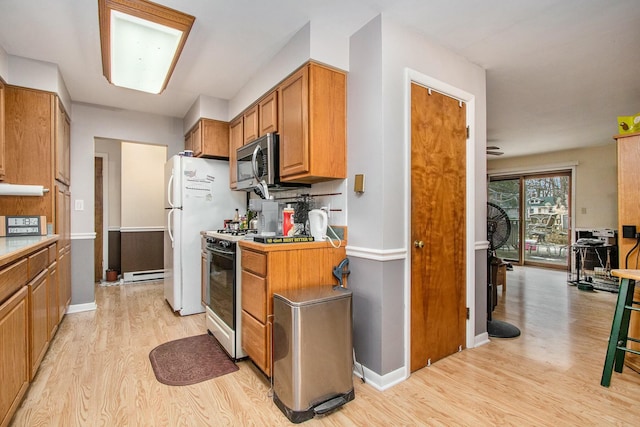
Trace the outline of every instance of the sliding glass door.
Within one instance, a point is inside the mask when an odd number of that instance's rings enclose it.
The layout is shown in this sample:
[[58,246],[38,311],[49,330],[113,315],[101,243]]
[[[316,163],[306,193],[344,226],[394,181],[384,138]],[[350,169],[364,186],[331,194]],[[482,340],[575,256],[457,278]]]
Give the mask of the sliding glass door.
[[562,171],[553,173],[490,178],[488,200],[498,205],[508,214],[511,225],[511,235],[505,244],[496,251],[496,256],[515,263],[556,268],[566,268],[568,264],[571,238],[570,217],[571,171]]

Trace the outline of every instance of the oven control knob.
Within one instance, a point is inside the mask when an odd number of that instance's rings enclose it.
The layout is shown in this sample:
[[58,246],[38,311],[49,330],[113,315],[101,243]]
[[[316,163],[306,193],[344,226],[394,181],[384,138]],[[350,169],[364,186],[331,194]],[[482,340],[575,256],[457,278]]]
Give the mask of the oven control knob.
[[231,242],[224,240],[219,242],[220,246],[224,248],[229,248],[231,246]]

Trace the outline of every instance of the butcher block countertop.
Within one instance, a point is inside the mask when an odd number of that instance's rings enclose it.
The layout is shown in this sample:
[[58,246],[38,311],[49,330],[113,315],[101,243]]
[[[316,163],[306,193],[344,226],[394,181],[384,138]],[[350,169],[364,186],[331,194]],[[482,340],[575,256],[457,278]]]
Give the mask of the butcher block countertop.
[[[330,242],[326,241],[319,241],[299,243],[260,243],[249,240],[242,240],[237,243],[243,248],[256,250],[262,252],[270,252],[285,251],[300,250],[320,248],[331,248],[332,246]],[[346,241],[341,241],[341,246],[343,249],[346,245]],[[334,239],[334,244],[338,244]]]
[[44,236],[30,236],[8,237],[0,237],[0,269],[14,261],[23,257],[30,253],[34,252],[55,242],[59,239],[59,235],[48,235]]

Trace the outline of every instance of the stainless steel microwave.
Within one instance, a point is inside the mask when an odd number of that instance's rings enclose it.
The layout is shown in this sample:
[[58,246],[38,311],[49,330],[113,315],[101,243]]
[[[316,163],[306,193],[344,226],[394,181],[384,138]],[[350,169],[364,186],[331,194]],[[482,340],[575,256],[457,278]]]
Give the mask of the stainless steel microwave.
[[273,190],[298,187],[311,187],[307,184],[287,183],[280,182],[279,175],[279,139],[277,134],[273,133],[268,133],[253,141],[237,149],[237,189],[251,191],[255,188],[257,184],[263,181],[267,184],[268,188]]

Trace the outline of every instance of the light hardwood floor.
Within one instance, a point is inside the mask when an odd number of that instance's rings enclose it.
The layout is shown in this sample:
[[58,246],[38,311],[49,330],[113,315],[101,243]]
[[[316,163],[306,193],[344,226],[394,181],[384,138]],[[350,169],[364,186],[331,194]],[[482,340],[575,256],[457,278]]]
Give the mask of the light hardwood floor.
[[[599,386],[616,295],[604,292],[583,292],[566,284],[566,272],[516,267],[507,277],[506,303],[501,299],[494,316],[521,327],[522,336],[515,339],[494,339],[489,344],[457,353],[415,373],[407,380],[383,392],[378,391],[354,377],[356,399],[329,416],[308,421],[302,425],[359,426],[446,426],[459,425],[570,426],[638,425],[640,421],[640,375],[626,367],[622,374],[614,373],[610,389]],[[157,383],[148,359],[149,351],[163,342],[205,332],[203,314],[181,318],[172,314],[162,297],[162,284],[96,287],[97,311],[73,314],[66,316],[22,404],[12,422],[12,426],[266,426],[291,425],[269,398],[269,383],[249,361],[239,362],[239,371],[192,386],[172,387]]]

